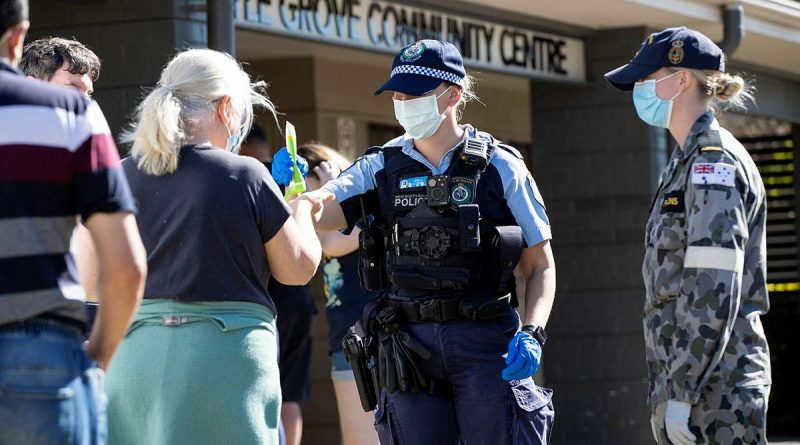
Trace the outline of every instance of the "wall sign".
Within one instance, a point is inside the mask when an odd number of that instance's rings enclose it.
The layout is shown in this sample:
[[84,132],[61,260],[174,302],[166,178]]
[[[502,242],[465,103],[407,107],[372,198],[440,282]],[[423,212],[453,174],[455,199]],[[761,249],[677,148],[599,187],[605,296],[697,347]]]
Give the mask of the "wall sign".
[[475,68],[540,78],[580,82],[585,80],[584,43],[580,40],[452,14],[379,0],[235,0],[234,14],[237,26],[252,29],[388,53],[394,53],[404,46],[420,39],[429,38],[449,41],[458,47],[468,68]]

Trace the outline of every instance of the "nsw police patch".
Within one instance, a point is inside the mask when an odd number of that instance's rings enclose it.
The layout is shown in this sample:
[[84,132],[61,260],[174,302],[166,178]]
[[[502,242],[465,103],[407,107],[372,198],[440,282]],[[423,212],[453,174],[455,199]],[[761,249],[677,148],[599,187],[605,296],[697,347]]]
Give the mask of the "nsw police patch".
[[413,62],[421,58],[426,48],[425,44],[421,42],[416,42],[404,50],[400,57],[402,62]]
[[456,206],[473,203],[475,196],[475,180],[470,178],[458,177],[450,178],[450,201],[451,205]]

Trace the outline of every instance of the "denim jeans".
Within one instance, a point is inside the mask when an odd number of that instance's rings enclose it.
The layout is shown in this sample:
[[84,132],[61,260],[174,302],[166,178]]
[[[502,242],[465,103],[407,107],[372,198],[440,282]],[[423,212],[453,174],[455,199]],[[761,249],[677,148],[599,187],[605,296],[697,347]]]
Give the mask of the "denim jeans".
[[103,388],[103,372],[95,366],[82,347],[83,335],[81,329],[47,319],[38,318],[17,324],[0,327],[0,445],[42,445],[57,444],[102,445],[106,443],[107,432],[106,411],[106,400]]

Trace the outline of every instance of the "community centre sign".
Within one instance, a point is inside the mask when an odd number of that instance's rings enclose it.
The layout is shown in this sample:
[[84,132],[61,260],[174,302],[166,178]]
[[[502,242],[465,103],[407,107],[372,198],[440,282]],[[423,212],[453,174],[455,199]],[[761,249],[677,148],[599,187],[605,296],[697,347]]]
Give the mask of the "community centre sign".
[[522,75],[531,77],[580,82],[585,80],[584,45],[582,40],[447,13],[384,1],[358,0],[237,0],[234,12],[237,26],[285,35],[382,52],[391,53],[417,40],[429,38],[450,41],[459,49],[468,67]]

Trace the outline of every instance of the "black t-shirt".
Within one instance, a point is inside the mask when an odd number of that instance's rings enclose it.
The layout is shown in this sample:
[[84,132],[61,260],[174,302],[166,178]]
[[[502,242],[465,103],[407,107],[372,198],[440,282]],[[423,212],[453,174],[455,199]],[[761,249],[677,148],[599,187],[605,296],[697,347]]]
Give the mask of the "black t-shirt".
[[148,274],[144,298],[172,298],[182,301],[247,301],[263,304],[275,310],[267,290],[270,274],[264,244],[278,232],[291,213],[268,170],[257,160],[207,146],[186,146],[181,148],[178,169],[173,173],[160,176],[148,175],[138,169],[133,158],[124,159],[123,165],[134,196],[139,205],[138,226],[148,257]]

